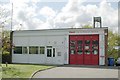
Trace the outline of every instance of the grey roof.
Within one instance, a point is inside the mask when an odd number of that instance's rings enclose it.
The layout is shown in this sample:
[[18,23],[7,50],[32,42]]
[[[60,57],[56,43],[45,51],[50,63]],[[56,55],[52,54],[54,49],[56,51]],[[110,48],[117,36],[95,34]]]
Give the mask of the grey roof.
[[103,28],[98,27],[96,28],[61,28],[49,29],[43,29],[31,30],[16,30],[12,32],[16,32],[27,31],[43,31],[56,30],[65,30],[78,29],[108,29],[108,27],[101,27]]

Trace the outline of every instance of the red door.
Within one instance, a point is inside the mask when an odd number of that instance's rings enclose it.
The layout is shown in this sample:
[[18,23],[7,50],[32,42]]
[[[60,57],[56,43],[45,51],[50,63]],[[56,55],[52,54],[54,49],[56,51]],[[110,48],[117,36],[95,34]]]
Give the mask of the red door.
[[69,51],[70,57],[69,55],[70,59],[69,57],[70,63],[70,64],[74,64],[87,65],[98,65],[99,63],[99,35],[73,35],[69,36]]
[[99,35],[92,35],[92,64],[94,65],[98,65],[99,63]]
[[76,36],[69,36],[69,51],[70,57],[69,55],[70,59],[70,64],[76,64],[77,59],[75,58],[77,57],[76,52]]
[[89,35],[85,35],[84,38],[84,64],[86,65],[90,65],[91,63],[91,56],[92,58],[91,53],[91,36]]
[[76,56],[77,54],[76,60],[77,58],[77,64],[83,64],[83,57],[84,59],[83,54],[84,56],[83,51],[83,45],[84,47],[83,42],[84,37],[82,36],[77,36],[77,40],[76,43],[77,41],[76,48],[76,54],[77,52]]

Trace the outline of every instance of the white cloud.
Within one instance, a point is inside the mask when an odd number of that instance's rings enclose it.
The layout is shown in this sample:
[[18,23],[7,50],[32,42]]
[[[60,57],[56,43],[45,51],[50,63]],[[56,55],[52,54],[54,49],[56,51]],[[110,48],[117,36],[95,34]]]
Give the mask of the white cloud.
[[48,18],[49,17],[53,17],[57,14],[56,13],[52,8],[46,6],[42,8],[39,13],[44,16]]
[[29,0],[33,3],[37,3],[42,1],[41,0]]
[[61,27],[70,27],[74,25],[75,28],[77,24],[77,28],[79,24],[79,27],[81,27],[80,25],[90,24],[91,25],[93,24],[92,20],[94,16],[101,16],[102,18],[102,22],[103,26],[109,27],[109,29],[112,29],[117,30],[118,24],[117,26],[118,18],[118,11],[113,8],[112,7],[110,3],[106,3],[108,2],[105,0],[104,0],[98,5],[89,4],[85,6],[86,5],[82,5],[82,2],[79,0],[79,2],[73,0],[69,0],[68,4],[66,4],[66,5],[57,16],[55,19],[55,26],[60,28]]
[[[30,3],[24,3],[24,1],[21,5],[21,2],[19,5],[21,6],[19,6],[15,4],[15,6],[13,3],[14,8],[13,9],[13,24],[14,24],[13,28],[16,29],[17,26],[22,28],[19,29],[35,29],[38,25],[39,27],[38,23],[42,22],[37,18],[35,17],[37,16],[36,11],[36,5],[35,4],[37,3],[32,3],[30,7],[29,4]],[[21,24],[22,24],[22,26],[18,26]]]
[[[110,28],[110,29],[114,29],[114,31],[116,31],[118,26],[117,21],[118,23],[118,11],[111,6],[111,4],[106,2],[106,0],[102,0],[99,5],[91,4],[83,5],[83,2],[86,0],[69,0],[67,4],[60,10],[56,10],[59,12],[57,12],[53,9],[52,8],[47,6],[48,5],[41,7],[43,8],[39,8],[39,5],[37,5],[37,2],[40,2],[41,0],[22,0],[15,0],[17,1],[12,0],[14,1],[14,8],[13,21],[14,29],[18,29],[18,27],[21,27],[21,29],[41,29],[56,28],[60,28],[77,27],[81,27],[81,25],[89,24],[92,25],[92,20],[94,16],[101,16],[102,18],[102,22],[103,26],[106,26]],[[41,16],[45,18],[44,21],[41,17]],[[10,10],[8,6],[5,6],[9,9],[7,10]],[[22,27],[19,25],[22,24]],[[31,3],[32,2],[34,3]]]
[[74,0],[69,0],[69,1],[65,7],[63,7],[62,12],[70,12],[68,11],[72,12],[73,10],[73,12],[78,11],[78,7],[77,6],[78,4],[79,3]]

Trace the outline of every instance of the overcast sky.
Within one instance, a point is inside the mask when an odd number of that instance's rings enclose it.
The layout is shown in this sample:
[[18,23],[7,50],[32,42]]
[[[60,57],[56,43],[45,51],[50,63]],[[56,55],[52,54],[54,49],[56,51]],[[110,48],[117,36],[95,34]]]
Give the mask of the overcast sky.
[[7,11],[6,16],[8,17],[4,18],[5,17],[0,18],[0,23],[6,20],[5,27],[8,29],[10,29],[11,7],[12,9],[11,1],[13,4],[13,30],[17,30],[22,29],[20,30],[38,29],[42,29],[61,28],[71,28],[69,27],[79,28],[84,25],[93,25],[93,21],[92,20],[94,16],[101,16],[102,18],[102,23],[103,27],[108,27],[115,32],[118,30],[118,0],[114,0],[114,2],[111,0],[94,0],[94,3],[93,0],[89,0],[89,2],[85,0],[10,0],[2,0],[0,3],[0,8],[1,12],[4,8]]

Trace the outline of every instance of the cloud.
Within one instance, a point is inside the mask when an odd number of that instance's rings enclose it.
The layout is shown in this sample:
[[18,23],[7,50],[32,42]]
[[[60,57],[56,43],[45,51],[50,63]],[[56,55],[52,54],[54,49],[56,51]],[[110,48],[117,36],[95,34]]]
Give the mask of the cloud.
[[18,29],[17,27],[19,27],[19,29],[23,29],[21,30],[26,29],[35,29],[42,23],[44,22],[42,21],[38,18],[36,16],[39,14],[36,14],[37,9],[36,8],[36,3],[25,3],[23,2],[22,4],[18,4],[21,6],[16,5],[18,6],[14,5],[13,14],[14,14],[13,17],[13,21],[14,27],[13,25],[13,30]]
[[[56,13],[55,13],[53,9],[48,7],[44,7],[39,9],[36,5],[37,4],[36,2],[34,3],[29,2],[31,3],[25,3],[23,2],[22,4],[18,4],[21,6],[16,5],[18,6],[14,5],[14,12],[13,21],[14,27],[13,25],[13,30],[14,30],[18,29],[16,30],[22,29],[20,30],[27,29],[45,29],[52,28],[52,24],[53,24],[52,20],[49,20],[54,17]],[[41,15],[45,17],[46,19],[46,21],[41,20]]]
[[46,6],[42,8],[39,13],[44,16],[48,18],[49,17],[53,17],[57,14],[56,13],[52,8]]
[[69,1],[65,7],[63,7],[62,12],[70,12],[68,11],[73,12],[77,12],[78,10],[77,4],[78,6],[78,4],[79,3],[73,0],[69,0]]
[[[102,18],[102,25],[105,26],[109,27],[110,30],[114,29],[114,31],[117,31],[118,27],[118,10],[113,8],[110,2],[109,4],[106,0],[102,0],[99,4],[88,4],[84,5],[85,1],[84,3],[85,0],[68,0],[68,3],[61,8],[60,10],[56,10],[51,7],[47,6],[48,5],[40,7],[39,6],[41,0],[22,0],[15,1],[13,0],[14,9],[13,18],[13,26],[14,30],[17,29],[42,29],[59,28],[68,28],[73,27],[77,28],[82,26],[88,24],[92,25],[93,24],[92,20],[94,16],[101,16]],[[7,5],[4,8],[6,7],[9,11],[10,10],[8,6]],[[10,16],[7,18],[10,19]],[[39,1],[39,5],[38,3]],[[50,4],[52,4],[51,2]],[[55,7],[57,7],[56,5]],[[4,18],[3,19],[4,21]]]
[[109,29],[113,30],[111,29],[117,30],[118,26],[117,24],[118,20],[118,13],[117,9],[114,9],[111,5],[111,3],[109,3],[105,0],[102,1],[102,3],[101,1],[99,5],[91,4],[84,5],[81,3],[84,3],[79,0],[78,1],[77,3],[77,1],[69,0],[69,1],[66,5],[66,6],[62,8],[61,12],[56,16],[55,21],[55,26],[60,28],[63,27],[61,28],[65,27],[69,27],[73,26],[76,27],[76,24],[78,28],[78,24],[80,28],[82,24],[83,25],[89,24],[91,25],[93,24],[92,21],[93,17],[96,16],[100,16],[102,17],[102,21],[103,27],[106,26],[104,27],[109,27]]

